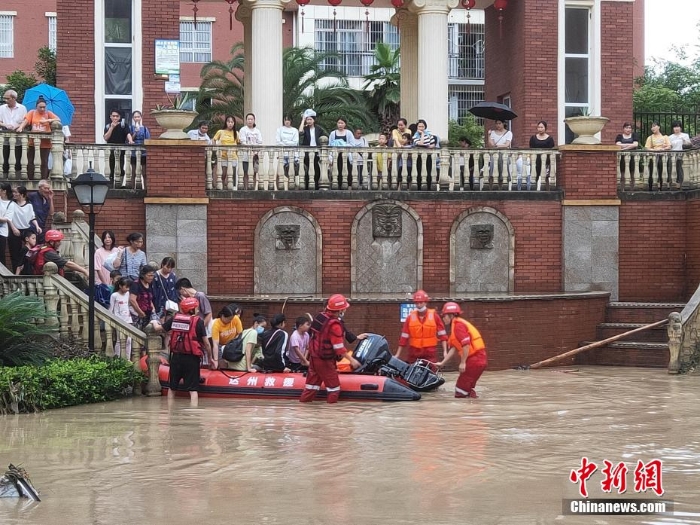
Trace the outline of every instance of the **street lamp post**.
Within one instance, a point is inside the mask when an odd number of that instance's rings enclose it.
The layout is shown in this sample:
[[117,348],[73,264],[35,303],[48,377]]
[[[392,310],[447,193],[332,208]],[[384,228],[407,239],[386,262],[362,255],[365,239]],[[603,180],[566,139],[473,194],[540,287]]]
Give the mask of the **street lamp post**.
[[95,249],[94,236],[96,207],[101,207],[105,202],[110,183],[102,174],[97,173],[90,167],[86,172],[71,180],[71,185],[81,206],[88,208],[89,224],[89,276],[88,299],[88,348],[94,351],[95,300]]

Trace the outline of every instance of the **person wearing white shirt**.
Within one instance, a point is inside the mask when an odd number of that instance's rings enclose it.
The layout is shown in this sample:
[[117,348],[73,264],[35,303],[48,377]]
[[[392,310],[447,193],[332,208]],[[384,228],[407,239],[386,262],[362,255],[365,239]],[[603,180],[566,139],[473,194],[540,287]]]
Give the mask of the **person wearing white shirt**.
[[[364,136],[362,128],[356,128],[354,131],[354,139],[351,146],[365,148],[369,147],[367,140]],[[357,154],[356,164],[357,168],[359,184],[361,189],[365,187],[363,179],[364,158],[364,154]],[[371,165],[368,161],[367,188],[369,190],[369,180],[371,177]],[[371,159],[371,153],[369,160]]]
[[[684,147],[688,147],[692,145],[688,134],[683,132],[682,127],[682,123],[679,121],[674,121],[672,124],[673,133],[668,136],[671,144],[671,151],[682,151]],[[683,182],[684,177],[683,166],[683,155],[676,155],[676,183],[680,186]],[[672,160],[669,158],[668,165],[669,176],[670,176],[672,165]]]
[[206,141],[207,145],[211,145],[212,141],[208,134],[209,127],[209,123],[205,121],[199,122],[198,129],[191,130],[187,132],[188,137],[192,140],[199,141]]
[[[130,288],[132,281],[127,277],[120,277],[116,283],[116,290],[111,294],[109,310],[115,317],[129,324],[133,324],[129,308],[130,296]],[[124,355],[121,355],[121,343],[118,338],[114,348],[114,353],[115,357],[122,357],[127,360],[131,360],[131,351],[132,343],[131,338],[127,338],[126,342]]]
[[[256,126],[254,113],[248,113],[246,116],[246,125],[241,128],[239,132],[239,142],[241,146],[249,145],[250,146],[263,145],[262,134]],[[243,185],[245,190],[249,189],[248,185],[249,175],[248,171],[249,165],[248,151],[244,149],[242,154],[243,176]],[[257,187],[257,178],[259,162],[259,158],[257,154],[253,154],[253,165],[254,187]]]
[[[17,102],[17,92],[11,89],[5,91],[3,98],[5,102],[0,108],[0,129],[7,131],[16,131],[19,125],[23,122],[27,112],[26,107]],[[9,173],[9,164],[10,144],[3,144],[3,154],[4,162],[2,168],[4,176]],[[15,171],[21,171],[21,158],[22,150],[19,138],[15,146]]]
[[[276,136],[276,145],[288,148],[295,148],[294,153],[293,153],[295,173],[298,174],[299,168],[299,153],[297,149],[299,145],[299,131],[291,125],[292,121],[291,117],[285,115],[283,122],[283,126],[277,129]],[[284,176],[288,178],[289,176],[289,151],[285,149],[283,152],[283,160]],[[275,162],[274,172],[277,176],[277,162]],[[278,157],[276,154],[276,161]]]

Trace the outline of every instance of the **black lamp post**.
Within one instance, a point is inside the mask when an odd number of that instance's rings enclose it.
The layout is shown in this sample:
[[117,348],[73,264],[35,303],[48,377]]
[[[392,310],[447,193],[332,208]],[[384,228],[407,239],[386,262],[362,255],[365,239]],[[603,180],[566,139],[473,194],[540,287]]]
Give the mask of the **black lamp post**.
[[95,299],[95,265],[94,261],[95,251],[94,235],[96,208],[102,206],[105,202],[110,183],[102,174],[97,173],[90,167],[86,172],[71,180],[71,185],[81,206],[89,208],[89,277],[88,300],[89,304],[88,315],[88,346],[90,350],[94,350]]

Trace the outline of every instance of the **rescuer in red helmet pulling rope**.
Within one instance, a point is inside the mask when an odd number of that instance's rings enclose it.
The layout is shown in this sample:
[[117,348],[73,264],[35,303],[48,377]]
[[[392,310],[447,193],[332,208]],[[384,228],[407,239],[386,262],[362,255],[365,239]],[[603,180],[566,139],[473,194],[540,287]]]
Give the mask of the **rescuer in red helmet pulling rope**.
[[[441,343],[443,350],[443,355],[447,354],[447,333],[442,320],[436,310],[427,308],[427,303],[430,299],[427,293],[421,289],[413,294],[413,301],[416,307],[409,315],[403,325],[396,357],[409,363],[413,363],[420,359],[424,359],[433,362],[437,361],[437,344]],[[407,358],[402,357],[407,346],[409,353]]]
[[478,380],[487,366],[487,360],[485,344],[479,331],[470,323],[461,317],[462,311],[459,305],[454,302],[447,302],[442,309],[443,320],[446,326],[451,327],[449,341],[450,349],[442,361],[436,364],[441,369],[457,352],[460,356],[459,375],[455,388],[455,398],[479,398],[474,388]]
[[305,388],[300,398],[300,402],[311,402],[320,390],[322,383],[326,385],[327,403],[336,403],[340,395],[340,382],[336,362],[343,358],[347,358],[354,370],[361,365],[352,355],[351,351],[345,348],[344,338],[346,330],[342,322],[342,318],[346,310],[350,305],[346,298],[340,294],[334,294],[328,300],[325,310],[317,315],[313,322],[310,330],[311,336],[309,347],[309,368]]

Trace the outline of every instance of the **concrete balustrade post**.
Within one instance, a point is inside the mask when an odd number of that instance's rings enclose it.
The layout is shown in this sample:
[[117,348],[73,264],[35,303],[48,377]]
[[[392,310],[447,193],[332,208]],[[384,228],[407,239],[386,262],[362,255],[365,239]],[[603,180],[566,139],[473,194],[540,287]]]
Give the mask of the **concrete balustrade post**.
[[52,279],[58,272],[58,268],[56,264],[51,262],[46,262],[43,271],[43,298],[46,310],[47,316],[45,320],[45,325],[48,331],[57,334],[59,330],[58,309],[58,303],[59,299],[57,287],[53,284]]
[[72,213],[71,232],[71,237],[70,239],[72,251],[72,260],[77,264],[84,267],[86,266],[85,253],[87,245],[81,230],[85,228],[85,214],[81,209],[77,209]]
[[328,138],[324,136],[319,138],[320,148],[320,153],[321,157],[320,161],[321,170],[319,184],[319,189],[324,190],[330,189],[330,182],[328,174],[329,166],[329,157]]
[[161,395],[162,390],[159,377],[160,358],[160,354],[163,349],[163,343],[160,335],[149,333],[147,341],[147,348],[148,382],[146,390],[146,396],[157,396]]
[[61,123],[56,121],[51,123],[51,150],[53,161],[50,177],[53,190],[64,190],[66,187],[66,183],[63,174],[63,163],[64,141],[64,137]]

